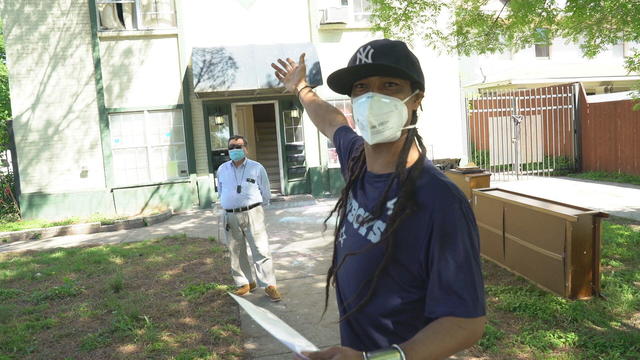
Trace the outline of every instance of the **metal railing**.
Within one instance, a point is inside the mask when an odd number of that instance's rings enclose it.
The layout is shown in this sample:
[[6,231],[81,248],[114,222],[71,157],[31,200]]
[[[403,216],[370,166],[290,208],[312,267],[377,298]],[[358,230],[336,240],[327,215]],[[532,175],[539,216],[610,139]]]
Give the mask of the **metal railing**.
[[563,175],[576,169],[576,86],[571,84],[540,88],[517,90],[490,90],[466,96],[467,139],[469,159],[481,167],[493,173],[492,179],[500,181],[518,180],[533,176],[546,176]]

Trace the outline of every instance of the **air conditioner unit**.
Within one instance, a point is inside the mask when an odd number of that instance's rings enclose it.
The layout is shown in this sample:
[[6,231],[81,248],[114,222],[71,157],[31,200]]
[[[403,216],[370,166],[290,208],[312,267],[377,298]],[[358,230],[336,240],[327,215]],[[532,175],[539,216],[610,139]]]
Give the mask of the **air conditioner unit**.
[[320,24],[334,24],[338,23],[347,24],[349,17],[349,10],[348,6],[342,6],[340,7],[329,7],[322,10],[322,16]]

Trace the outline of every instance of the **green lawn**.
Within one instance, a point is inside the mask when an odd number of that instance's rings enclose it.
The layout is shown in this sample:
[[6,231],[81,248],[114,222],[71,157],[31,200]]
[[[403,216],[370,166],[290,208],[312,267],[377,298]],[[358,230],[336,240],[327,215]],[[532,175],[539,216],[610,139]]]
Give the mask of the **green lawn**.
[[127,219],[127,216],[111,216],[95,215],[93,216],[84,218],[78,217],[73,217],[62,220],[52,221],[40,219],[15,221],[11,222],[0,222],[0,232],[6,232],[42,228],[75,224],[84,223],[100,222],[100,223],[105,225],[112,224],[117,220]]
[[577,178],[591,180],[611,182],[625,183],[630,184],[636,185],[640,185],[640,176],[626,174],[602,172],[598,171],[599,172],[587,172],[567,175],[567,176]]
[[495,359],[640,359],[640,226],[606,221],[603,225],[602,291],[604,298],[579,301],[566,300],[541,290],[520,277],[515,276],[491,262],[484,262],[489,321],[483,340],[471,350],[474,355]]
[[240,359],[244,357],[237,307],[226,291],[231,280],[226,252],[211,239],[192,239],[180,234],[176,236],[142,242],[118,245],[65,249],[37,252],[0,254],[0,359]]

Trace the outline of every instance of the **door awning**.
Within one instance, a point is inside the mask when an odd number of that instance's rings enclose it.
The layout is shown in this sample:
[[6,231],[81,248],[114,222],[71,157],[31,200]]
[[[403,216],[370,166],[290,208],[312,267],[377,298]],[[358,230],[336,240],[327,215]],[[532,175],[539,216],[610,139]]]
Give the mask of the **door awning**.
[[322,77],[320,65],[315,48],[312,43],[298,43],[296,44],[279,44],[209,47],[205,48],[193,48],[192,55],[193,83],[195,93],[199,95],[212,96],[230,96],[268,94],[280,94],[284,92],[284,88],[274,75],[274,71],[270,64],[280,58],[285,59],[289,57],[297,61],[301,53],[306,53],[305,60],[307,67],[307,81],[314,87],[322,84]]

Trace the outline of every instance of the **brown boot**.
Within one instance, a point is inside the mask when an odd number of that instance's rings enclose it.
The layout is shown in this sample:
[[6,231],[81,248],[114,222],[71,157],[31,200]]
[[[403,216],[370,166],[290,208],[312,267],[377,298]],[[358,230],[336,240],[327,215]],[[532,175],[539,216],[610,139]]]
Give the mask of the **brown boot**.
[[271,300],[272,301],[276,302],[281,300],[282,296],[276,287],[277,286],[270,285],[265,288],[265,292],[266,294]]
[[256,288],[256,284],[255,282],[252,282],[239,287],[234,291],[234,295],[241,296],[245,295]]

